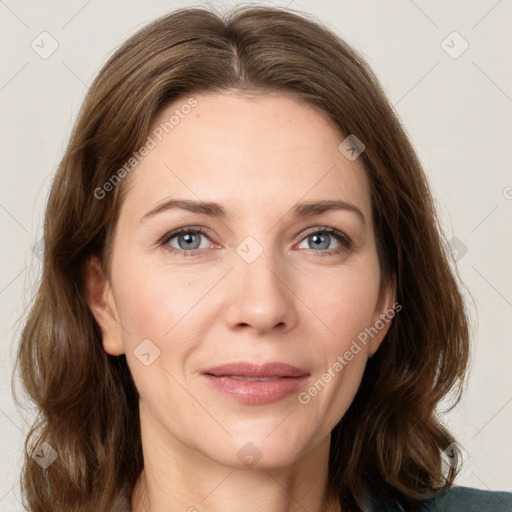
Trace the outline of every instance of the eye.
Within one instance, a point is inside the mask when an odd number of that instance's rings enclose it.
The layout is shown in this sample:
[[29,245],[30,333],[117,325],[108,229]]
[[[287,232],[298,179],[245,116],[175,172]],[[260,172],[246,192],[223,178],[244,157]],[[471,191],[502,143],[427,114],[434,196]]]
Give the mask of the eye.
[[[320,229],[316,228],[313,230],[308,232],[306,237],[301,244],[305,243],[310,247],[301,247],[299,244],[299,248],[304,248],[313,250],[316,254],[314,255],[322,256],[340,253],[351,248],[352,246],[352,240],[342,232],[332,228],[327,228],[325,227]],[[334,239],[337,245],[333,248],[331,247],[331,243]]]
[[206,250],[211,246],[211,242],[204,244],[201,248],[201,238],[205,238],[208,239],[204,230],[200,228],[187,228],[181,228],[165,235],[160,244],[170,251],[179,253],[184,256],[196,255]]
[[[206,231],[199,227],[184,227],[167,234],[163,238],[159,244],[169,251],[184,256],[195,256],[200,255],[208,250],[211,246],[211,242],[207,236]],[[316,256],[325,256],[342,253],[352,247],[352,240],[342,232],[332,228],[322,227],[324,228],[315,228],[306,232],[306,236],[298,247],[302,249],[306,248],[312,250]],[[331,247],[334,240],[337,245],[333,248]],[[301,247],[303,243],[307,243],[308,247]],[[206,240],[202,245],[202,238]]]

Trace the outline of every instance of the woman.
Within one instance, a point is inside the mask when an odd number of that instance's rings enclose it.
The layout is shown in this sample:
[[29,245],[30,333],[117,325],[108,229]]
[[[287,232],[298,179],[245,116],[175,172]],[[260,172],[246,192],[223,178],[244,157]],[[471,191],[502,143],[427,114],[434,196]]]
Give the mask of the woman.
[[283,511],[472,510],[510,510],[512,494],[452,487],[457,471],[457,445],[436,414],[436,406],[453,388],[460,390],[468,360],[468,320],[456,277],[447,259],[428,184],[416,155],[377,80],[365,62],[342,40],[308,17],[271,7],[236,8],[226,19],[204,9],[180,9],[135,33],[109,60],[91,86],[54,181],[46,211],[44,269],[38,293],[22,334],[17,362],[26,390],[41,412],[28,437],[22,482],[29,511]]

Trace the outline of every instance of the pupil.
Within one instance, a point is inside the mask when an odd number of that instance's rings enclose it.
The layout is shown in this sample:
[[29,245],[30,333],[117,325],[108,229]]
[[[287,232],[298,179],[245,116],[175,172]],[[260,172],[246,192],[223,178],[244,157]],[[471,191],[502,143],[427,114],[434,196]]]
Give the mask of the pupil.
[[328,244],[327,235],[323,235],[315,234],[311,237],[314,243],[317,247],[317,248],[321,246],[321,248],[327,248]]
[[185,241],[185,245],[189,248],[191,247],[193,248],[197,248],[196,246],[192,247],[194,244],[195,241],[197,246],[197,241],[198,240],[194,241],[194,237],[197,237],[197,235],[188,233],[188,234],[181,235],[181,239],[182,241],[184,240]]

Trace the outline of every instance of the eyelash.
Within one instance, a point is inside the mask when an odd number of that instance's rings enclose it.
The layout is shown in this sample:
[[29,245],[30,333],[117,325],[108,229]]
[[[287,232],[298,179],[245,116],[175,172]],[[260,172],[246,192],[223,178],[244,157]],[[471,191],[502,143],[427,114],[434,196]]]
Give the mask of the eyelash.
[[[341,248],[320,251],[316,251],[312,249],[308,249],[314,252],[316,256],[322,257],[336,255],[352,248],[353,242],[350,238],[342,232],[334,228],[322,227],[323,228],[314,229],[306,232],[300,242],[312,235],[320,233],[327,233],[335,238],[341,244]],[[177,249],[168,245],[169,241],[180,234],[186,233],[201,234],[208,237],[207,232],[203,229],[199,227],[198,228],[184,227],[167,234],[163,237],[159,243],[160,246],[162,246],[171,253],[178,254],[184,257],[200,256],[210,249],[195,249],[188,251]]]

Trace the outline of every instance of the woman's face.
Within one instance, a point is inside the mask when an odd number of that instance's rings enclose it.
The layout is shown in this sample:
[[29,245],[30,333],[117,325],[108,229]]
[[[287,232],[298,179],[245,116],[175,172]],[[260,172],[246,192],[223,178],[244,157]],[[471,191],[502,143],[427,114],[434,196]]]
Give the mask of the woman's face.
[[[104,292],[109,307],[96,315],[102,327],[106,352],[125,355],[140,395],[141,421],[163,447],[168,446],[233,467],[276,467],[289,465],[326,440],[353,400],[362,377],[368,355],[376,350],[390,324],[375,330],[395,300],[391,291],[379,289],[380,274],[373,229],[368,181],[360,160],[338,148],[345,136],[314,109],[286,96],[274,94],[251,99],[235,95],[199,94],[194,107],[184,107],[186,99],[170,105],[154,123],[145,155],[127,178],[129,187],[120,212],[113,245],[110,281]],[[307,207],[307,204],[342,201],[352,206],[344,208]],[[189,202],[189,208],[170,205],[177,200]]]

